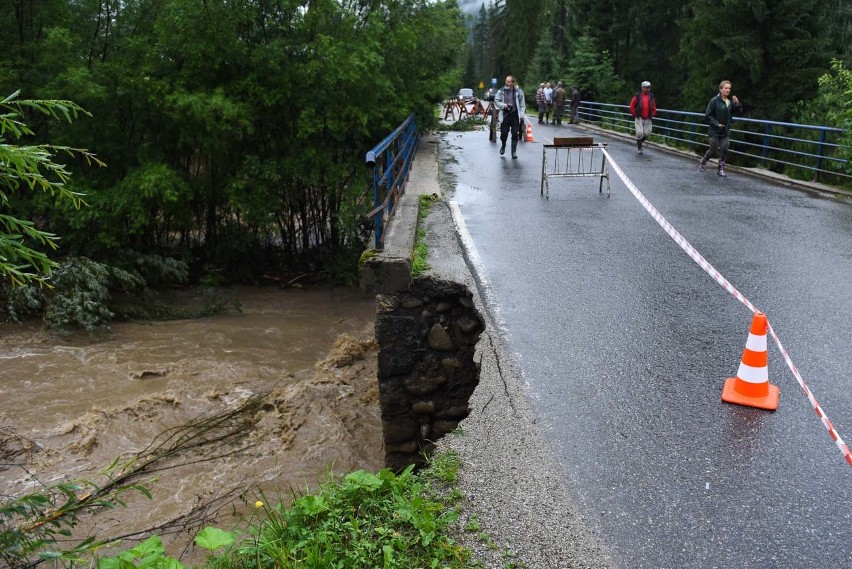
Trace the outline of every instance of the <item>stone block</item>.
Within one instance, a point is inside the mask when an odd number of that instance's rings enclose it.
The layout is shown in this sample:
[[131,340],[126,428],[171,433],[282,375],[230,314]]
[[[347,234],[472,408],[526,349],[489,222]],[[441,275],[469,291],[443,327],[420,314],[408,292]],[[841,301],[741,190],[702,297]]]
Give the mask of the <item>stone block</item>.
[[396,417],[384,417],[383,428],[383,433],[385,444],[389,445],[407,442],[416,439],[420,431],[420,425],[408,416],[398,416]]
[[426,395],[437,391],[447,380],[446,376],[423,377],[423,376],[418,377],[406,378],[403,382],[404,387],[411,393],[414,395]]

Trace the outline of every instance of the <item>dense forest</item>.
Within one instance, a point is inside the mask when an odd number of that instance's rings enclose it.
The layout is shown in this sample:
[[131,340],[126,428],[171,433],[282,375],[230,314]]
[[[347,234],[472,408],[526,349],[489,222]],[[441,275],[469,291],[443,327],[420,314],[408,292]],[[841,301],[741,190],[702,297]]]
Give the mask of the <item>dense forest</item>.
[[[328,270],[339,279],[354,273],[371,225],[365,215],[373,206],[364,154],[414,111],[424,124],[433,119],[433,106],[457,85],[465,36],[463,17],[455,3],[414,0],[244,0],[6,0],[0,10],[0,75],[6,90],[1,111],[32,132],[3,132],[3,147],[47,144],[88,150],[104,164],[101,168],[79,153],[56,152],[53,162],[62,162],[70,177],[63,186],[86,203],[60,198],[52,191],[33,191],[18,175],[0,176],[0,214],[35,221],[40,230],[60,236],[54,258],[86,258],[127,269],[127,259],[145,254],[181,260],[194,278],[216,276],[232,281],[256,282],[260,275]],[[41,112],[28,101],[63,100],[80,106],[68,122],[61,111]],[[14,251],[7,246],[1,252],[6,261]]]
[[168,281],[253,282],[295,274],[321,273],[331,280],[353,282],[370,229],[371,192],[364,154],[412,112],[423,129],[436,124],[436,104],[462,86],[475,86],[513,72],[525,87],[550,79],[579,85],[585,99],[626,104],[641,80],[651,80],[660,107],[701,110],[721,79],[732,79],[749,116],[832,125],[852,131],[852,3],[848,0],[733,0],[722,2],[651,0],[640,4],[617,0],[493,0],[465,17],[455,0],[244,0],[6,0],[0,12],[0,121],[0,320],[58,304],[53,289],[32,289],[40,282],[79,291],[64,303],[69,308],[106,297],[110,288],[138,289]]
[[661,108],[702,111],[722,79],[732,80],[749,116],[781,121],[795,119],[804,112],[803,103],[818,96],[818,79],[830,70],[832,60],[838,60],[848,68],[852,62],[852,3],[848,0],[735,0],[714,3],[700,0],[650,0],[640,3],[623,0],[494,0],[481,5],[477,14],[468,16],[470,50],[464,72],[465,85],[490,84],[491,78],[514,73],[525,88],[533,91],[540,82],[561,80],[578,85],[586,100],[626,104],[643,79],[651,82]]

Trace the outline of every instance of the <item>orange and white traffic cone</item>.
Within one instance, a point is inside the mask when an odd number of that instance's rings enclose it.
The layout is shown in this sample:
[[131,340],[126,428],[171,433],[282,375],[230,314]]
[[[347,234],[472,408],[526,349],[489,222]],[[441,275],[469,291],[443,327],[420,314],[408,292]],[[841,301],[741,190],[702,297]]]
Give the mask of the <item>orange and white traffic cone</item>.
[[767,319],[765,314],[759,312],[754,315],[746,345],[736,377],[726,379],[722,393],[722,400],[731,403],[771,410],[777,410],[779,399],[779,388],[769,382],[768,375],[767,344]]
[[533,133],[531,124],[529,120],[527,120],[526,123],[526,142],[534,142],[533,137]]

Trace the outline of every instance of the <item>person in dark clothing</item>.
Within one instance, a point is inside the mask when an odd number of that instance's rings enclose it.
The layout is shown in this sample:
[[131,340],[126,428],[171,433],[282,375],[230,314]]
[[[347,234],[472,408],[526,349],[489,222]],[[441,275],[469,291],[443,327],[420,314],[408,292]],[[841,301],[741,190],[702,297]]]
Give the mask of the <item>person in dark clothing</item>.
[[554,106],[553,111],[554,123],[557,125],[562,125],[562,119],[564,112],[564,108],[566,100],[566,92],[561,81],[559,81],[555,90],[554,89],[553,98]]
[[704,114],[709,124],[708,131],[709,147],[700,162],[699,171],[704,172],[706,169],[706,165],[710,158],[717,154],[719,155],[718,176],[726,177],[726,156],[728,151],[730,138],[730,125],[734,114],[741,113],[742,107],[737,97],[731,95],[732,85],[730,81],[726,80],[719,84],[719,94],[711,98]]
[[496,93],[495,100],[495,106],[501,113],[501,143],[500,154],[504,156],[506,144],[510,129],[512,134],[511,155],[513,159],[517,158],[516,150],[518,141],[520,137],[520,117],[525,116],[525,97],[523,91],[515,86],[515,77],[509,74],[505,80],[505,86]]
[[581,101],[581,95],[578,87],[579,86],[575,85],[571,87],[571,114],[570,123],[575,124],[579,122],[578,117],[579,108]]
[[643,150],[642,146],[652,132],[652,119],[656,114],[656,103],[654,95],[651,91],[651,83],[647,81],[643,81],[641,85],[641,91],[635,94],[629,105],[631,115],[634,117],[636,138],[637,142],[637,154],[643,154]]

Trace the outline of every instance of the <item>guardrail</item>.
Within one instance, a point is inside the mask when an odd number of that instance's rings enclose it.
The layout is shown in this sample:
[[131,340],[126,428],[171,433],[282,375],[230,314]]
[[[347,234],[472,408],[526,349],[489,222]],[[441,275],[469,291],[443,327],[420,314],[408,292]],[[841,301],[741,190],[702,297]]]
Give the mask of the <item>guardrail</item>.
[[365,163],[373,169],[374,209],[367,214],[374,218],[375,249],[384,248],[384,238],[385,228],[393,218],[398,197],[403,193],[411,163],[416,152],[419,138],[413,113],[388,136],[366,153]]
[[[813,181],[818,181],[820,174],[835,176],[846,181],[852,181],[852,176],[842,171],[848,161],[833,155],[838,148],[845,148],[837,142],[844,130],[838,128],[735,117],[731,130],[732,145],[728,153],[748,157],[753,164],[777,170],[800,169],[813,174]],[[707,124],[704,114],[692,112],[658,108],[651,139],[694,148],[702,154],[708,146],[707,137]],[[581,119],[606,129],[634,134],[634,122],[627,105],[612,104],[583,101],[578,112]]]

